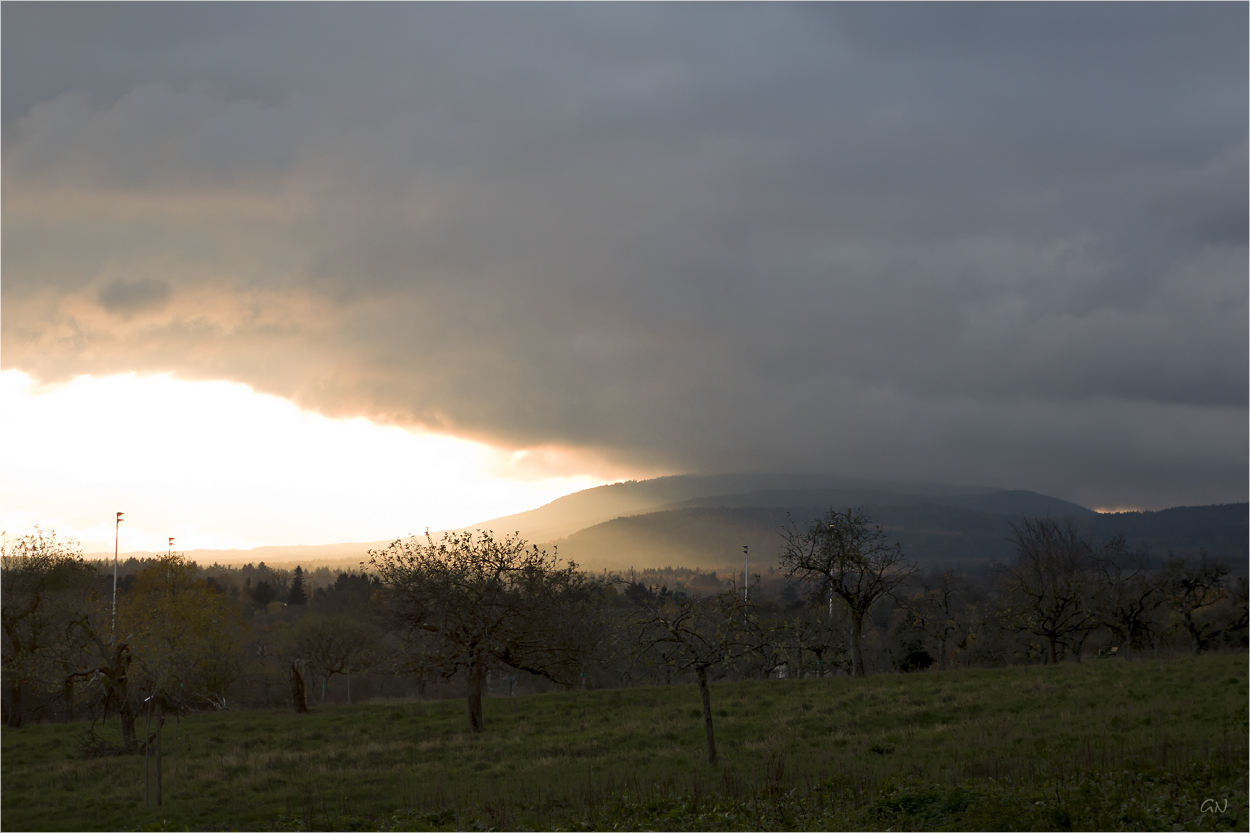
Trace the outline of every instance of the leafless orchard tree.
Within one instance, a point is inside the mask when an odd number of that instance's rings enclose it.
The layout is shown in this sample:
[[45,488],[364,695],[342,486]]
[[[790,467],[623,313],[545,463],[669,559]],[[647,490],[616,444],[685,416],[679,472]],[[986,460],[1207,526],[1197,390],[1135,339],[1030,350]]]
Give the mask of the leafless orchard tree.
[[572,685],[601,635],[599,604],[603,598],[603,583],[514,535],[496,539],[491,532],[446,534],[437,543],[429,536],[396,541],[383,550],[370,552],[369,562],[382,580],[391,624],[415,646],[408,654],[419,659],[424,668],[445,678],[458,671],[465,673],[470,727],[475,733],[483,729],[482,703],[483,685],[488,669],[506,667],[540,675],[559,683]]
[[999,568],[1007,595],[1006,608],[1008,627],[1042,638],[1046,643],[1046,656],[1050,663],[1057,663],[1060,645],[1072,647],[1079,661],[1081,648],[1088,634],[1098,626],[1097,609],[1094,598],[1093,569],[1094,546],[1069,520],[1061,521],[1047,518],[1026,518],[1012,526],[1017,558],[1013,564]]
[[915,571],[915,566],[906,559],[900,544],[889,544],[885,531],[860,508],[850,508],[843,512],[831,508],[825,515],[812,521],[804,530],[792,523],[783,533],[785,548],[779,559],[788,576],[818,582],[824,592],[831,592],[841,599],[849,611],[853,676],[866,676],[861,645],[863,622],[873,604],[908,580]]
[[[309,614],[298,620],[286,630],[283,640],[285,655],[295,662],[303,661],[305,667],[323,682],[321,700],[324,704],[326,686],[335,674],[348,677],[348,702],[351,703],[350,676],[363,672],[373,665],[380,643],[379,635],[368,622],[350,616]],[[296,697],[297,711],[300,700]]]
[[901,600],[911,625],[933,639],[938,645],[938,671],[946,671],[949,665],[949,649],[952,645],[957,649],[966,647],[975,631],[975,622],[970,615],[967,598],[971,588],[966,578],[956,570],[946,570],[939,574],[919,576],[916,591]]
[[700,692],[709,765],[715,768],[718,764],[710,699],[708,672],[719,666],[728,666],[759,653],[769,638],[736,589],[713,596],[670,598],[641,613],[635,625],[636,635],[635,657],[681,671],[694,672]]
[[1100,623],[1111,631],[1120,641],[1119,656],[1131,661],[1134,644],[1140,643],[1150,629],[1156,611],[1166,600],[1163,575],[1150,564],[1148,553],[1143,549],[1130,549],[1122,535],[1113,538],[1093,553],[1092,570],[1095,583],[1095,601]]
[[1192,652],[1196,655],[1208,648],[1226,629],[1228,622],[1216,614],[1231,597],[1226,581],[1228,570],[1224,565],[1211,559],[1204,551],[1195,559],[1170,556],[1164,568],[1164,590],[1169,608],[1178,619],[1178,626],[1189,636]]
[[844,660],[848,653],[850,629],[846,606],[840,602],[835,606],[830,595],[828,591],[819,597],[809,594],[809,599],[799,599],[777,615],[779,634],[787,640],[794,656],[794,668],[799,679],[807,672],[806,654],[811,653],[816,659],[816,677],[823,677],[833,672]]

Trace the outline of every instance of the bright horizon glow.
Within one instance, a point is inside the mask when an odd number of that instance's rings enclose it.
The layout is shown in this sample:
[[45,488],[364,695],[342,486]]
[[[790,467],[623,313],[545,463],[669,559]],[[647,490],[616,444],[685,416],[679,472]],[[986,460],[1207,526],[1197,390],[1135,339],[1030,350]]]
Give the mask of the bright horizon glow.
[[[234,382],[187,382],[165,375],[82,376],[60,385],[40,386],[19,370],[0,371],[0,526],[10,539],[40,529],[80,541],[85,553],[113,550],[115,511],[125,512],[120,531],[120,551],[164,551],[171,535],[177,550],[251,548],[256,546],[366,542],[459,527],[537,507],[566,494],[613,481],[583,472],[593,464],[561,449],[506,450],[470,440],[353,419],[330,419]],[[532,472],[534,458],[547,469]]]

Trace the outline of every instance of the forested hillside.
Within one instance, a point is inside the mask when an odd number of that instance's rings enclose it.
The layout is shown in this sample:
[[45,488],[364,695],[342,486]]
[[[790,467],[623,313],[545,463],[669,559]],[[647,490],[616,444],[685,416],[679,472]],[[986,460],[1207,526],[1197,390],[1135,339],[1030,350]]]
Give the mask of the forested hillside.
[[[683,508],[624,517],[596,525],[557,542],[561,555],[593,569],[641,569],[674,566],[718,570],[741,570],[743,545],[749,545],[753,570],[774,566],[783,544],[781,532],[790,520],[804,525],[830,505],[802,504],[788,507],[759,507]],[[955,567],[974,570],[1009,561],[1013,557],[1012,528],[1026,513],[997,512],[928,502],[907,505],[868,505],[874,516],[918,562],[930,568]],[[1168,554],[1196,555],[1201,549],[1244,572],[1247,555],[1247,504],[1223,505],[1101,515],[1085,509],[1074,516],[1077,523],[1099,540],[1122,534],[1131,546],[1144,548],[1160,560]]]
[[[679,475],[605,485],[571,494],[531,511],[474,523],[460,530],[491,529],[500,532],[517,532],[530,540],[546,542],[569,536],[580,530],[615,518],[666,509],[692,507],[825,505],[879,504],[893,502],[911,503],[923,498],[948,499],[992,494],[1000,491],[983,487],[856,480],[828,475],[788,475],[745,473],[708,476]],[[796,503],[793,496],[800,493],[807,496]]]

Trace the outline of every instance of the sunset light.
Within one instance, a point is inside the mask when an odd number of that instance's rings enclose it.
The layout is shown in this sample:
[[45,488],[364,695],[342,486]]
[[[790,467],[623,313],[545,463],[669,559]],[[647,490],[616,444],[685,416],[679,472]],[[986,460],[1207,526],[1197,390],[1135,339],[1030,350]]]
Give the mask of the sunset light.
[[[548,449],[538,452],[497,448],[453,437],[375,424],[363,419],[332,420],[236,383],[180,381],[167,375],[80,377],[67,384],[42,389],[19,370],[0,372],[0,464],[5,474],[0,490],[0,522],[11,537],[39,527],[81,540],[86,552],[112,550],[114,512],[126,511],[122,551],[162,551],[173,534],[180,549],[253,547],[258,545],[372,541],[464,525],[534,508],[559,496],[607,482],[597,476],[553,472],[554,465],[576,465],[576,457]],[[537,456],[543,465],[528,465]]]
[[1247,829],[1245,720],[1250,546],[1250,287],[1248,3],[96,3],[2,2],[0,381],[2,819],[11,830]]

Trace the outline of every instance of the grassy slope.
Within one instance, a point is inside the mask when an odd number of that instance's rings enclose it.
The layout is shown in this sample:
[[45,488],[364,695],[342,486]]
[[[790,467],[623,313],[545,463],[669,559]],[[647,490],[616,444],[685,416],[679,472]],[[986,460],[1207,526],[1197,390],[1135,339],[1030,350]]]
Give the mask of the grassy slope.
[[[1244,655],[1170,661],[1088,661],[1084,664],[847,679],[714,684],[712,694],[722,765],[715,773],[706,764],[697,691],[693,686],[550,694],[486,701],[486,733],[468,734],[463,703],[404,701],[324,708],[304,716],[282,712],[236,712],[195,715],[167,725],[164,808],[143,809],[142,758],[82,759],[76,752],[81,723],[2,730],[3,829],[269,828],[320,829],[495,827],[575,827],[657,829],[935,829],[1094,829],[1247,828],[1247,664]],[[1206,799],[1229,800],[1225,813],[1201,812]]]

